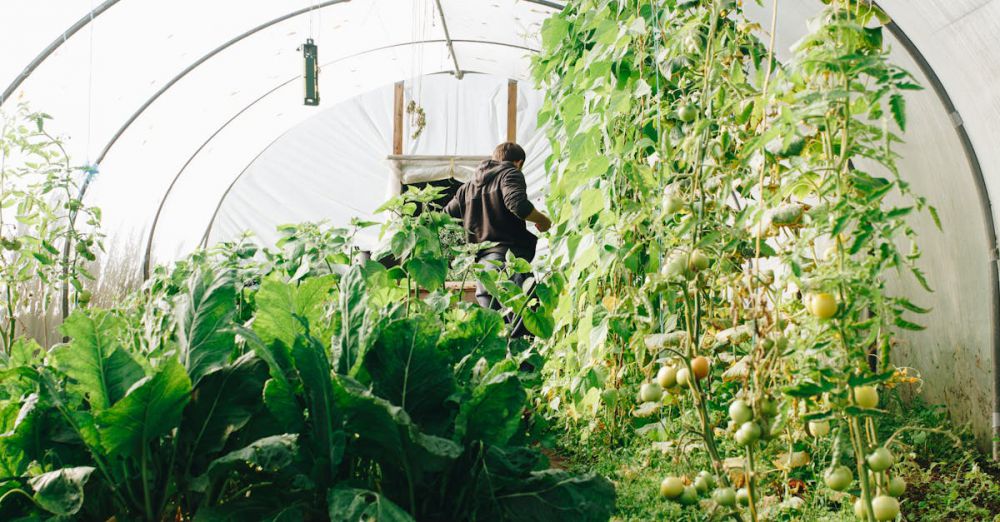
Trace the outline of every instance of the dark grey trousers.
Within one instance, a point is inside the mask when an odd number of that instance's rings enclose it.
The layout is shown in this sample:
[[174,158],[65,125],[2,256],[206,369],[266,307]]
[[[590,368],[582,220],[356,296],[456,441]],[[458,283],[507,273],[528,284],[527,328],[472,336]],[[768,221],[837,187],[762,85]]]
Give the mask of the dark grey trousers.
[[[495,252],[480,255],[477,261],[483,265],[486,270],[500,271],[504,268],[506,257],[506,253]],[[500,303],[494,296],[492,296],[482,284],[477,282],[476,289],[476,298],[479,304],[484,307],[499,310],[503,309]],[[516,315],[512,312],[505,317],[506,322],[512,325],[512,330],[511,337],[522,337],[531,335],[524,326],[522,318]],[[518,274],[511,274],[510,280],[519,286],[523,288],[524,283],[528,278],[530,274],[516,273]]]

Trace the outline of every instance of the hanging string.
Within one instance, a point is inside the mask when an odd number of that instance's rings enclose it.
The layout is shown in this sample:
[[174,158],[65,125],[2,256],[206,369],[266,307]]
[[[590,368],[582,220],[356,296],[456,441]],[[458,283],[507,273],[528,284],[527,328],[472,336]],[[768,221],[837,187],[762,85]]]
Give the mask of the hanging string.
[[[655,52],[653,62],[655,70],[655,84],[657,96],[657,131],[661,150],[664,140],[662,133],[663,118],[662,111],[663,100],[660,88],[660,78],[659,61],[660,47],[661,27],[659,22],[657,0],[651,0],[651,6],[655,27],[652,33],[654,41],[654,50]],[[659,171],[662,176],[662,158],[661,158]]]
[[86,146],[85,151],[86,163],[90,169],[90,158],[93,121],[93,93],[94,71],[94,28],[95,24],[94,17],[94,0],[91,0],[91,4],[89,30],[89,57],[88,78],[87,101],[87,123]]
[[308,38],[312,40],[314,33],[314,20],[315,16],[316,2],[314,1],[310,9],[308,19],[309,25]]
[[[651,0],[651,8],[653,16],[654,29],[651,34],[654,40],[654,56],[653,62],[655,70],[654,74],[657,97],[657,136],[659,142],[656,153],[664,152],[664,146],[665,140],[662,127],[663,123],[662,107],[663,103],[663,96],[660,86],[660,72],[659,68],[661,27],[659,21],[657,0]],[[658,307],[659,311],[658,316],[658,320],[660,331],[664,329],[666,325],[666,319],[662,307]],[[660,263],[662,265],[666,257],[666,253],[663,247],[663,242],[662,237],[657,237],[660,254]],[[659,158],[657,171],[662,185],[664,175],[664,158]]]

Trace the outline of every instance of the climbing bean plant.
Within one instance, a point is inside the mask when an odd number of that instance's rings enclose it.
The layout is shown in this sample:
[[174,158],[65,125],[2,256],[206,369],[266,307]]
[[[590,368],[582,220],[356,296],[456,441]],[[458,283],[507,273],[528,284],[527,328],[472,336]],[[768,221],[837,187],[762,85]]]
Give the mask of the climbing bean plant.
[[543,50],[533,63],[536,79],[549,94],[538,120],[548,126],[552,146],[550,202],[556,228],[548,264],[565,274],[567,284],[556,309],[554,334],[547,342],[547,379],[540,402],[582,436],[615,444],[637,433],[657,439],[666,423],[681,423],[694,440],[659,441],[685,455],[690,470],[709,464],[696,478],[666,477],[660,493],[687,506],[714,489],[711,515],[761,520],[775,499],[793,496],[787,479],[794,468],[805,466],[821,446],[834,448],[822,457],[828,469],[809,478],[856,498],[855,514],[866,520],[895,518],[902,487],[892,473],[893,455],[877,437],[878,388],[906,377],[890,362],[894,331],[921,328],[911,316],[928,311],[886,287],[886,274],[900,271],[928,290],[909,219],[914,212],[935,212],[899,175],[894,147],[906,125],[904,91],[919,89],[909,73],[890,63],[883,37],[884,14],[865,1],[831,0],[785,64],[774,59],[773,27],[761,27],[745,18],[742,3],[731,0],[580,0],[544,23]]

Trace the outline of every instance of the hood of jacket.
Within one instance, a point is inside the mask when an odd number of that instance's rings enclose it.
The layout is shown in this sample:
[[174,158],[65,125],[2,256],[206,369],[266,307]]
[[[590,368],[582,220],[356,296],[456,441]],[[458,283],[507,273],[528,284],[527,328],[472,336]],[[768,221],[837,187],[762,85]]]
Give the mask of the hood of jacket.
[[475,185],[483,185],[488,183],[504,172],[517,169],[513,162],[507,161],[496,161],[491,159],[484,161],[479,165],[471,182]]

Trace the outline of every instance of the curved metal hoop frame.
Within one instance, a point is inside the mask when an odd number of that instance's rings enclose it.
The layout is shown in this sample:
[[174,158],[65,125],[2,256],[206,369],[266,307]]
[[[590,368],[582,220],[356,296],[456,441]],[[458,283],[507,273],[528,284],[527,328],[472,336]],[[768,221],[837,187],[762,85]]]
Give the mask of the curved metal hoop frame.
[[[143,261],[143,273],[144,279],[148,278],[151,267],[152,246],[158,222],[165,204],[178,180],[193,161],[208,144],[239,117],[272,94],[302,77],[298,75],[279,84],[266,92],[239,111],[209,136],[192,154],[173,178],[158,205],[147,239]],[[325,63],[323,67],[329,66],[345,60],[372,53],[395,48],[417,45],[444,43],[445,39],[435,39],[394,44],[364,51],[347,56]],[[510,47],[532,52],[538,51],[528,47],[499,42],[472,40],[451,40],[456,43],[470,43]],[[233,185],[231,184],[217,204],[211,220],[202,241],[203,245],[207,239],[217,214]],[[241,177],[253,162],[253,161],[237,175],[233,183]],[[260,155],[254,157],[254,162]]]
[[[955,128],[974,176],[977,198],[987,230],[986,237],[994,258],[990,260],[990,283],[992,298],[992,331],[994,358],[994,431],[993,458],[1000,461],[1000,278],[997,271],[997,240],[996,227],[981,165],[973,143],[963,124],[957,123]],[[186,75],[225,49],[270,26],[311,11],[351,0],[329,0],[287,14],[252,29],[208,53],[176,76],[141,106],[116,133],[102,151],[96,163],[100,163],[121,136],[142,113],[164,93]],[[9,100],[18,87],[49,57],[70,38],[121,0],[107,0],[72,25],[32,60],[4,91],[0,97],[0,105]],[[957,110],[948,92],[928,61],[902,28],[893,22],[888,25],[888,29],[901,43],[929,80],[937,96],[949,114],[958,115]],[[235,115],[207,139],[187,161],[181,171],[194,159],[215,136],[254,105],[287,83],[286,82],[266,93]],[[562,11],[565,5],[547,0],[521,0],[526,2]],[[181,173],[179,172],[170,185],[157,211],[154,227],[166,199]],[[152,236],[152,229],[143,269],[147,266]],[[216,215],[225,197],[225,193],[216,208]],[[207,239],[211,226],[211,221],[203,239]],[[241,177],[245,168],[233,183]],[[232,183],[226,193],[232,188]]]

